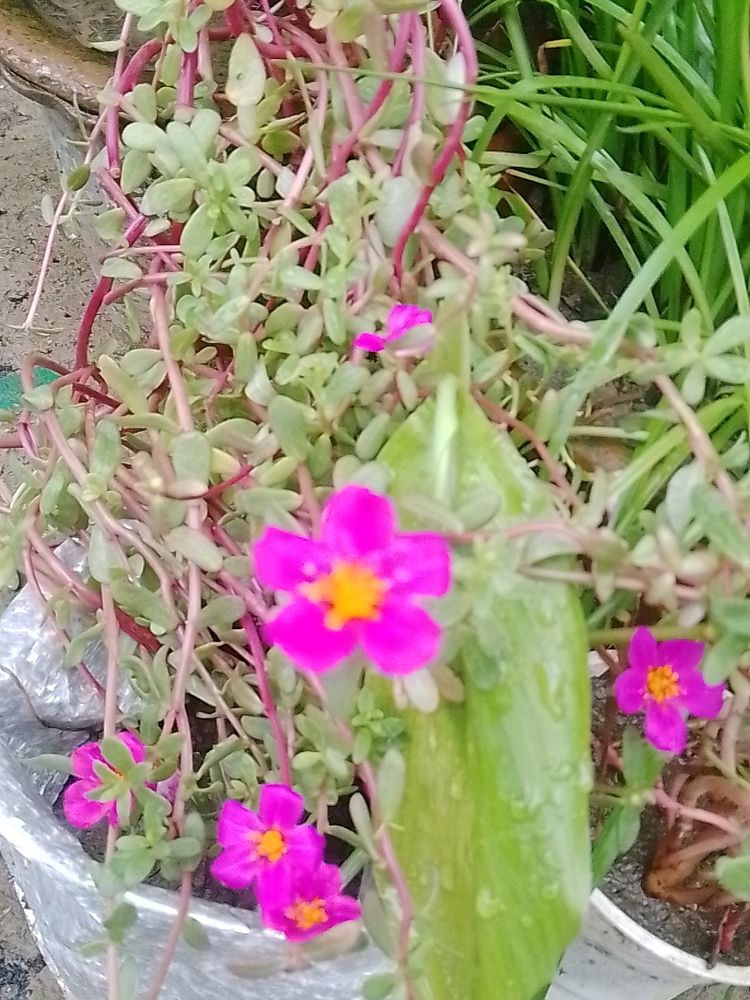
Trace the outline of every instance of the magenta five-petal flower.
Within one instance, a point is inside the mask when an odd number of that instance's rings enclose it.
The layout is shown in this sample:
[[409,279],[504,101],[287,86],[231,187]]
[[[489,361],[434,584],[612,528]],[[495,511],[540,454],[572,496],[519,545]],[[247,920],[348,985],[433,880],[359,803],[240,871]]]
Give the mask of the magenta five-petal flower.
[[[100,764],[117,775],[116,769],[104,759],[99,742],[89,742],[71,752],[71,764],[73,774],[78,780],[68,785],[63,794],[63,811],[69,823],[80,829],[92,827],[107,816],[110,826],[117,826],[119,821],[116,801],[96,801],[90,797],[91,793],[99,790],[102,786],[102,782],[95,769],[95,764]],[[130,753],[135,763],[142,763],[146,757],[146,747],[136,735],[130,732],[125,731],[115,735]]]
[[649,629],[641,626],[633,635],[628,652],[629,667],[615,681],[614,689],[618,706],[623,713],[630,714],[645,711],[645,736],[659,750],[680,754],[685,748],[688,736],[686,718],[689,714],[706,719],[715,718],[721,710],[725,685],[708,686],[698,668],[704,652],[704,643],[682,639],[670,640],[658,643]]
[[258,813],[253,811],[236,801],[228,801],[223,804],[218,820],[217,839],[223,850],[212,864],[211,870],[214,877],[231,889],[240,890],[262,881],[269,872],[293,870],[310,875],[322,862],[324,844],[323,837],[312,825],[299,825],[304,809],[303,798],[286,785],[266,784],[261,788]]
[[417,602],[418,598],[443,596],[448,590],[451,578],[450,550],[444,537],[430,533],[398,533],[394,506],[388,498],[352,484],[331,496],[324,509],[319,541],[269,526],[254,547],[254,564],[258,581],[274,590],[291,592],[291,599],[267,622],[266,631],[269,641],[279,646],[300,668],[319,673],[337,665],[361,645],[369,658],[386,674],[406,674],[428,664],[438,654],[442,629]]
[[259,886],[258,897],[264,926],[282,933],[290,940],[299,941],[311,938],[339,924],[358,919],[362,913],[358,902],[342,893],[342,881],[339,869],[334,865],[322,864],[312,873],[289,869],[269,877]]
[[[396,304],[390,309],[386,322],[386,328],[384,333],[363,332],[355,338],[354,345],[367,351],[377,353],[383,351],[389,344],[402,338],[410,331],[418,326],[433,324],[433,313],[429,310],[408,304]],[[423,353],[430,343],[427,343],[414,353]]]

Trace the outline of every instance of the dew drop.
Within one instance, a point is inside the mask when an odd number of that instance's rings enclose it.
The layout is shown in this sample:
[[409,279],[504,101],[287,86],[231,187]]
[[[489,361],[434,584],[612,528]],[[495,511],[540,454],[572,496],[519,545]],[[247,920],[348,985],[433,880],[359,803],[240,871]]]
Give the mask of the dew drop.
[[504,901],[493,894],[491,890],[486,887],[479,890],[476,900],[476,911],[480,918],[485,919],[489,919],[505,911],[506,907]]

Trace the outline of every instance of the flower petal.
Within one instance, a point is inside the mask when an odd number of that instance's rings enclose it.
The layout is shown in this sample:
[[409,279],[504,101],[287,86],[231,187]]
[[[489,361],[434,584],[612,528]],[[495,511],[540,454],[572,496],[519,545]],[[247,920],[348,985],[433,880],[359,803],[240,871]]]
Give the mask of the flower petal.
[[388,340],[397,339],[404,336],[407,332],[416,326],[430,324],[434,321],[432,311],[423,309],[411,304],[398,304],[393,306],[388,315],[387,322]]
[[325,505],[322,521],[322,539],[333,555],[346,559],[354,559],[389,546],[393,540],[395,528],[395,512],[392,502],[386,497],[359,486],[350,485],[333,494]]
[[89,742],[73,750],[71,754],[71,765],[73,776],[83,779],[89,779],[98,783],[98,778],[94,770],[94,762],[103,763],[104,759],[98,742]]
[[247,842],[249,834],[263,829],[263,825],[256,814],[238,801],[229,800],[224,802],[219,815],[216,834],[218,843],[225,848],[231,848],[241,843]]
[[273,590],[292,590],[304,582],[308,582],[329,571],[330,562],[323,548],[314,540],[274,527],[268,527],[253,548],[253,559],[255,574],[261,584]]
[[437,533],[398,533],[388,549],[378,561],[378,573],[391,581],[391,592],[406,595],[442,596],[448,591],[451,581],[451,551],[446,539]]
[[385,349],[387,341],[383,336],[370,332],[362,332],[353,340],[353,346],[360,348],[368,352],[375,353],[381,352]]
[[366,653],[381,671],[387,674],[404,675],[422,667],[435,658],[440,648],[442,631],[439,625],[422,609],[406,601],[390,598],[383,605],[380,618],[376,621],[367,622],[362,625],[362,643]]
[[356,647],[358,639],[356,628],[350,625],[338,630],[326,628],[324,607],[301,598],[295,598],[278,612],[266,625],[265,630],[268,641],[279,646],[299,668],[317,673],[330,669],[351,654]]
[[[258,881],[255,892],[259,905],[264,912],[264,923],[268,926],[275,926],[270,923],[266,923],[265,916],[274,913],[281,914],[285,906],[292,902],[298,893],[297,880],[297,874],[291,865],[265,865],[259,872]],[[283,930],[282,926],[273,928]]]
[[628,651],[628,662],[631,667],[640,670],[647,670],[658,662],[658,648],[655,638],[649,629],[645,627],[639,627],[635,632],[631,640]]
[[342,894],[330,900],[327,906],[327,911],[329,918],[328,926],[331,927],[342,923],[360,919],[362,914],[360,904],[354,899],[348,896]]
[[639,711],[644,707],[646,682],[647,675],[645,671],[630,668],[626,670],[616,678],[614,685],[614,692],[619,710],[626,714],[633,714]]
[[253,860],[247,846],[238,847],[226,849],[211,863],[211,872],[214,878],[221,882],[230,889],[239,890],[247,888],[255,881],[260,867]]
[[115,735],[123,743],[130,753],[133,759],[136,764],[145,762],[147,751],[145,746],[141,739],[135,734],[129,731],[123,731]]
[[87,793],[99,787],[98,781],[79,780],[72,783],[63,791],[63,811],[66,818],[69,823],[79,829],[87,829],[97,824],[109,813],[113,803],[95,801],[87,797]]
[[671,666],[680,676],[685,671],[692,671],[697,667],[703,657],[705,650],[705,643],[683,639],[662,641],[658,647],[658,663]]
[[304,811],[304,802],[303,797],[286,785],[280,784],[264,784],[260,790],[260,794],[258,814],[263,824],[268,827],[274,827],[283,830],[295,827],[299,821]]
[[298,827],[287,835],[287,841],[289,848],[288,856],[296,871],[303,872],[314,872],[319,868],[322,862],[325,844],[324,837],[314,826],[307,825]]
[[645,731],[646,738],[659,750],[679,754],[683,752],[686,746],[688,733],[686,723],[674,701],[662,703],[649,702],[646,708]]
[[712,719],[718,716],[722,708],[725,685],[721,684],[714,686],[708,686],[699,670],[680,671],[679,681],[682,692],[679,701],[692,714],[703,719]]
[[311,877],[303,882],[305,894],[308,898],[319,897],[325,899],[335,896],[342,891],[342,879],[340,870],[335,864],[323,863]]

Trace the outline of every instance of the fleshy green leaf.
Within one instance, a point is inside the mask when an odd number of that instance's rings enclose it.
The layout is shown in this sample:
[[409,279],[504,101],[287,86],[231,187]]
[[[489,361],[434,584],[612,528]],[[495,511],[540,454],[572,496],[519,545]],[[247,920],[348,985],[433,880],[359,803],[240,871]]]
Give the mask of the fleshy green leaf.
[[[716,685],[724,682],[737,667],[740,659],[747,650],[750,643],[750,636],[737,635],[729,633],[723,636],[709,648],[702,662],[701,669],[707,684]],[[742,602],[743,606],[740,612],[742,621],[747,622],[750,617],[750,607]]]
[[201,568],[205,572],[217,572],[222,568],[223,558],[220,548],[202,532],[182,524],[168,532],[164,537],[164,541],[170,549]]
[[310,449],[307,425],[304,409],[300,404],[288,397],[279,395],[272,399],[268,408],[268,420],[271,428],[285,454],[300,461],[304,461]]
[[738,898],[750,902],[750,854],[745,853],[735,858],[721,857],[716,864],[716,873],[720,883]]
[[263,97],[267,75],[263,60],[252,37],[245,33],[238,37],[233,47],[229,62],[227,82],[225,88],[226,97],[236,106],[256,106]]
[[731,510],[718,490],[706,484],[698,484],[693,490],[691,497],[693,512],[696,520],[708,539],[725,555],[746,568],[750,567],[750,537],[736,514]]

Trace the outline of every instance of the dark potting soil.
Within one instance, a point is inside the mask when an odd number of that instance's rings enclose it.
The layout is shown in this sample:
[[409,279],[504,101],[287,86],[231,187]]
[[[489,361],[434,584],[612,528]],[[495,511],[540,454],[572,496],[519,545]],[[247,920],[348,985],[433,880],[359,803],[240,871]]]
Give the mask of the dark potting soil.
[[[659,839],[664,831],[662,819],[652,808],[644,809],[640,836],[632,849],[620,857],[599,886],[606,896],[642,927],[668,943],[711,963],[725,908],[714,907],[680,906],[646,895],[642,883]],[[750,965],[750,926],[746,923],[737,933],[730,952],[719,956],[718,961],[731,965],[744,966]]]

